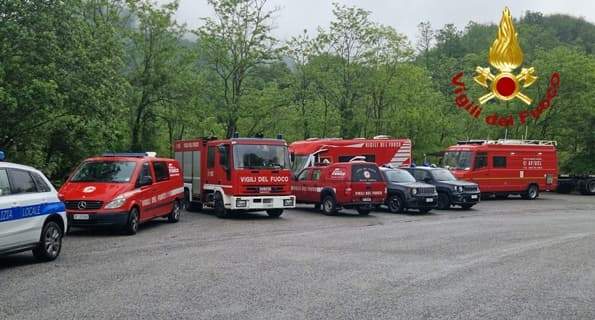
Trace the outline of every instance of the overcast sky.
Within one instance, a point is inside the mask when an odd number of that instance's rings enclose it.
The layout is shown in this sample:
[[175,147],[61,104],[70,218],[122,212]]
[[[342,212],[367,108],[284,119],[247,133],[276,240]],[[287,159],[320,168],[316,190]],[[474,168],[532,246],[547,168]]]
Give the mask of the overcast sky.
[[[393,0],[333,0],[346,5],[353,5],[371,11],[372,19],[379,23],[392,26],[398,31],[407,35],[411,41],[415,41],[417,26],[421,21],[430,21],[434,28],[439,28],[448,23],[453,23],[461,29],[471,20],[478,22],[498,22],[504,7],[508,5],[514,18],[522,16],[526,11],[538,11],[545,14],[562,13],[584,18],[591,22],[595,22],[595,1],[583,0],[525,0],[507,1],[495,0],[489,1],[457,0],[451,1],[425,0],[409,1]],[[272,6],[278,6],[280,10],[275,22],[276,26],[275,35],[283,41],[307,28],[313,34],[318,26],[327,27],[332,18],[332,0],[269,0]],[[202,24],[201,17],[214,15],[206,0],[180,0],[180,5],[177,15],[178,22],[186,23],[188,27],[194,28]],[[160,3],[166,3],[170,0],[156,0]]]

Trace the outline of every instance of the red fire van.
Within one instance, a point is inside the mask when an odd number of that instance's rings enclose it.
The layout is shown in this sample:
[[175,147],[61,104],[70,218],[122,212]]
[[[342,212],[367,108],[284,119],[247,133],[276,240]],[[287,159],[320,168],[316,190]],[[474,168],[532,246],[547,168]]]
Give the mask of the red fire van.
[[556,145],[555,141],[527,140],[471,140],[461,142],[447,149],[442,160],[442,166],[449,168],[458,179],[472,181],[479,185],[482,194],[494,194],[499,198],[504,198],[511,194],[519,194],[527,199],[534,199],[538,197],[540,191],[556,190],[558,175],[558,169]]
[[179,221],[184,192],[182,175],[178,161],[172,159],[160,158],[155,157],[154,153],[115,153],[87,159],[74,171],[59,191],[59,197],[65,203],[69,226],[76,227],[85,227],[104,226],[123,227],[128,234],[135,234],[140,223],[159,217],[167,217],[171,223]]

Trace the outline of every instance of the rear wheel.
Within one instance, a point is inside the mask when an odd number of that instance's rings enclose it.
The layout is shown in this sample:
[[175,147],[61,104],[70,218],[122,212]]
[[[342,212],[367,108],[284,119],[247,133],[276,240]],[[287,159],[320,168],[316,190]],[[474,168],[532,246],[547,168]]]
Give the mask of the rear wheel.
[[450,200],[447,194],[445,193],[439,193],[438,198],[438,208],[444,210],[449,209],[451,205],[450,202]]
[[128,235],[134,235],[138,232],[139,222],[140,217],[139,216],[139,210],[135,207],[133,207],[130,212],[129,214],[128,221],[125,227],[125,233]]
[[529,200],[535,200],[539,195],[539,189],[537,185],[533,184],[531,184],[523,195],[523,198]]
[[214,197],[214,203],[215,213],[217,217],[222,219],[230,217],[230,210],[226,209],[224,205],[223,197],[220,193],[216,193]]
[[586,195],[594,195],[595,193],[595,179],[591,179],[584,181],[584,182],[579,191],[581,194]]
[[269,209],[271,210],[266,210],[268,216],[272,218],[278,218],[282,215],[283,211],[283,209]]
[[173,204],[173,206],[172,210],[169,214],[168,217],[168,221],[171,223],[176,223],[180,220],[181,210],[181,206],[179,201],[177,200],[175,200]]
[[333,196],[329,195],[328,195],[324,197],[322,204],[322,210],[325,215],[335,215],[337,211],[336,201],[335,200]]
[[404,211],[403,201],[401,196],[396,194],[390,196],[387,202],[387,206],[390,212],[393,213],[399,213]]
[[43,261],[51,261],[57,258],[61,250],[62,239],[63,235],[63,231],[57,223],[53,221],[47,221],[43,227],[38,246],[33,250],[33,254],[36,259]]
[[369,206],[362,206],[357,208],[357,211],[359,215],[366,216],[371,212],[371,210]]

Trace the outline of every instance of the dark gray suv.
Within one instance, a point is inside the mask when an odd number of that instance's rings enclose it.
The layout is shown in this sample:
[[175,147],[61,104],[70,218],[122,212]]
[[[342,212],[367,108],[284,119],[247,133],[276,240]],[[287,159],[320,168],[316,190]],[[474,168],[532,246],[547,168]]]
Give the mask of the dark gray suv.
[[408,209],[417,209],[422,213],[426,213],[437,206],[438,196],[436,189],[433,185],[420,182],[416,182],[416,180],[408,171],[401,169],[382,167],[381,171],[387,184],[387,196],[386,205],[391,213],[405,212]]
[[469,209],[480,201],[480,192],[478,184],[461,180],[457,180],[449,170],[443,168],[427,167],[412,167],[407,169],[414,176],[417,181],[425,182],[435,186],[438,193],[438,209],[447,209],[454,205],[460,206],[464,209]]

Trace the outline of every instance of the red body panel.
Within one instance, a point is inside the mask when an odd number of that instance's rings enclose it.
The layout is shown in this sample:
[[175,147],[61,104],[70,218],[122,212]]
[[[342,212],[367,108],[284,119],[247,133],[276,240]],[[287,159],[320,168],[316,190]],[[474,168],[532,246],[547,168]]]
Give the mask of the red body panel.
[[[334,195],[336,202],[339,206],[352,206],[372,204],[377,205],[384,203],[386,192],[386,184],[382,179],[378,166],[374,163],[362,162],[351,162],[349,163],[336,163],[325,166],[316,166],[304,169],[296,178],[293,183],[293,189],[298,203],[320,203],[322,200],[322,193],[326,191],[331,191]],[[365,168],[365,170],[376,170],[378,173],[378,179],[359,179],[359,181],[354,181],[353,172],[359,168]]]
[[[140,214],[140,221],[145,221],[166,215],[172,210],[174,201],[183,199],[183,182],[179,164],[176,160],[170,159],[150,157],[120,157],[111,156],[107,157],[96,157],[85,160],[81,165],[91,162],[103,162],[118,161],[135,162],[135,167],[129,180],[124,182],[82,182],[71,181],[71,176],[59,190],[59,198],[66,203],[68,216],[72,219],[75,214],[95,215],[122,214],[127,214],[134,206],[138,207]],[[144,164],[148,164],[153,183],[138,188],[137,183]],[[167,165],[168,175],[167,180],[157,181],[154,169],[154,163],[162,163]],[[109,209],[105,207],[118,196],[126,198],[121,206]],[[81,208],[80,202],[85,202],[86,208]]]
[[[410,139],[399,139],[378,138],[374,139],[351,139],[347,140],[339,139],[313,139],[302,141],[296,141],[290,145],[290,151],[298,160],[298,157],[315,156],[314,163],[309,163],[309,165],[313,165],[327,161],[330,163],[345,162],[357,156],[364,156],[366,161],[375,163],[379,166],[389,164],[395,167],[407,167],[411,165],[411,150],[412,145]],[[299,168],[293,167],[296,173],[308,165],[306,162],[305,165]]]
[[[479,184],[481,192],[494,193],[518,193],[526,191],[530,184],[537,184],[540,191],[554,191],[557,185],[558,171],[557,151],[555,145],[545,145],[498,143],[486,143],[484,144],[465,144],[452,146],[445,152],[470,152],[471,160],[469,168],[461,168],[451,169],[454,175],[459,179],[471,181]],[[488,158],[484,165],[478,165],[478,155]],[[499,157],[501,166],[495,165]]]

